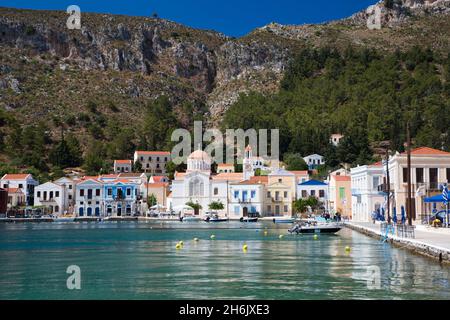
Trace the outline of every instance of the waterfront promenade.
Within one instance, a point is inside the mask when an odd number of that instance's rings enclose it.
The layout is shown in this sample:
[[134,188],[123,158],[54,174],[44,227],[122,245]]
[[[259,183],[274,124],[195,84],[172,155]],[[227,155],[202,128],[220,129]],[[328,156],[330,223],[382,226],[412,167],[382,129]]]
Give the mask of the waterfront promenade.
[[[450,229],[440,228],[434,228],[430,226],[418,225],[416,226],[415,239],[399,237],[396,235],[388,234],[389,242],[396,246],[403,247],[412,251],[446,263],[450,263]],[[381,227],[379,223],[374,224],[369,222],[346,222],[345,225],[351,229],[358,231],[373,237],[380,238],[386,235],[381,233]]]

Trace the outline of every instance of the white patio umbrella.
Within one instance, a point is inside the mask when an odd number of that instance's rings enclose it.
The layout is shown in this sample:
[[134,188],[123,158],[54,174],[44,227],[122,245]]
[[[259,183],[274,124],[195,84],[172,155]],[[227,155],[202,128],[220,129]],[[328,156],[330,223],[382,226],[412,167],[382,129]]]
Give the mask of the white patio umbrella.
[[177,206],[173,207],[173,210],[178,211],[189,210],[193,210],[193,208],[187,205],[179,205],[181,206]]

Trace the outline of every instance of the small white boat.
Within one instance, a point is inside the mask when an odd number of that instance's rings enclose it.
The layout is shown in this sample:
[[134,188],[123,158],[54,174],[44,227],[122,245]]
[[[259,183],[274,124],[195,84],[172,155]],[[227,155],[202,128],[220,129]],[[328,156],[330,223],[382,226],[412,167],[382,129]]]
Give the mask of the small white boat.
[[222,218],[218,216],[220,215],[215,215],[209,216],[208,214],[204,220],[204,221],[210,223],[223,222],[227,222],[230,220],[227,218]]
[[193,216],[185,216],[180,218],[180,220],[183,222],[200,222],[201,220],[201,218]]

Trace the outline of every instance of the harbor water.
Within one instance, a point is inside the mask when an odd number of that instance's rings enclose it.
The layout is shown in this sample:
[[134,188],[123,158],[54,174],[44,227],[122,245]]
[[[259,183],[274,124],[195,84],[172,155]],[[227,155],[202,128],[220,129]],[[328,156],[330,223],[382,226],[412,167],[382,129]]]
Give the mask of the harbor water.
[[[32,223],[0,224],[0,299],[289,299],[450,299],[450,268],[401,248],[396,248],[348,229],[343,229],[336,235],[287,235],[288,225],[275,225],[269,222],[248,224],[237,222],[210,224],[204,222],[194,223],[168,222],[100,222],[96,223]],[[74,265],[80,268],[81,289],[69,290],[66,283],[69,276],[67,268]],[[176,247],[181,240],[184,245]]]

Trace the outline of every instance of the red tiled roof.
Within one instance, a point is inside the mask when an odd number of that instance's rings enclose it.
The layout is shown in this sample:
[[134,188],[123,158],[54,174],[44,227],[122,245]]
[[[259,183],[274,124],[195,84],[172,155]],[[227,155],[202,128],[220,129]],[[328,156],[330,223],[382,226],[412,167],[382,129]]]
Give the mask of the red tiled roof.
[[2,179],[11,180],[22,180],[27,179],[27,177],[31,174],[5,174],[2,178]]
[[243,174],[241,173],[220,173],[212,177],[212,179],[215,180],[224,180],[224,181],[228,180],[241,181],[243,177]]
[[168,178],[165,176],[153,176],[153,181],[156,182],[161,182],[162,180]]
[[142,155],[170,155],[170,152],[162,151],[136,151],[137,154]]
[[[119,174],[105,174],[107,175],[102,175],[98,177],[100,178],[118,178],[119,176]],[[89,177],[87,178],[91,178],[93,177]]]
[[118,182],[125,183],[129,183],[133,182],[128,179],[117,179],[112,182],[114,183],[120,183]]
[[234,164],[222,163],[223,164],[218,164],[218,167],[234,167]]
[[380,162],[377,162],[373,164],[369,165],[369,167],[378,167],[382,166],[382,161],[378,161]]
[[92,180],[98,182],[98,183],[102,183],[104,182],[99,180],[99,176],[85,176],[80,179],[81,180],[76,181],[76,184],[79,184],[88,180]]
[[288,171],[296,175],[308,175],[309,172],[306,170],[302,170],[304,171]]
[[121,173],[117,176],[127,178],[137,178],[142,176],[144,174],[142,173]]
[[[445,155],[450,156],[450,153],[441,150],[435,149],[428,147],[421,147],[411,150],[411,154],[414,155]],[[401,154],[404,155],[408,154],[405,152]]]
[[351,181],[351,177],[350,176],[334,175],[336,176],[331,176],[337,181]]
[[146,184],[146,187],[149,188],[157,188],[168,187],[169,184],[166,182],[157,182],[159,183],[154,183]]
[[21,189],[17,188],[7,188],[3,189],[5,190],[9,193],[23,193]]
[[249,179],[252,182],[254,182],[266,184],[268,183],[268,176],[254,176]]
[[114,163],[117,164],[130,164],[130,166],[132,161],[130,160],[114,160]]
[[264,182],[260,180],[244,180],[246,181],[242,181],[236,184],[240,185],[253,185],[264,184]]

